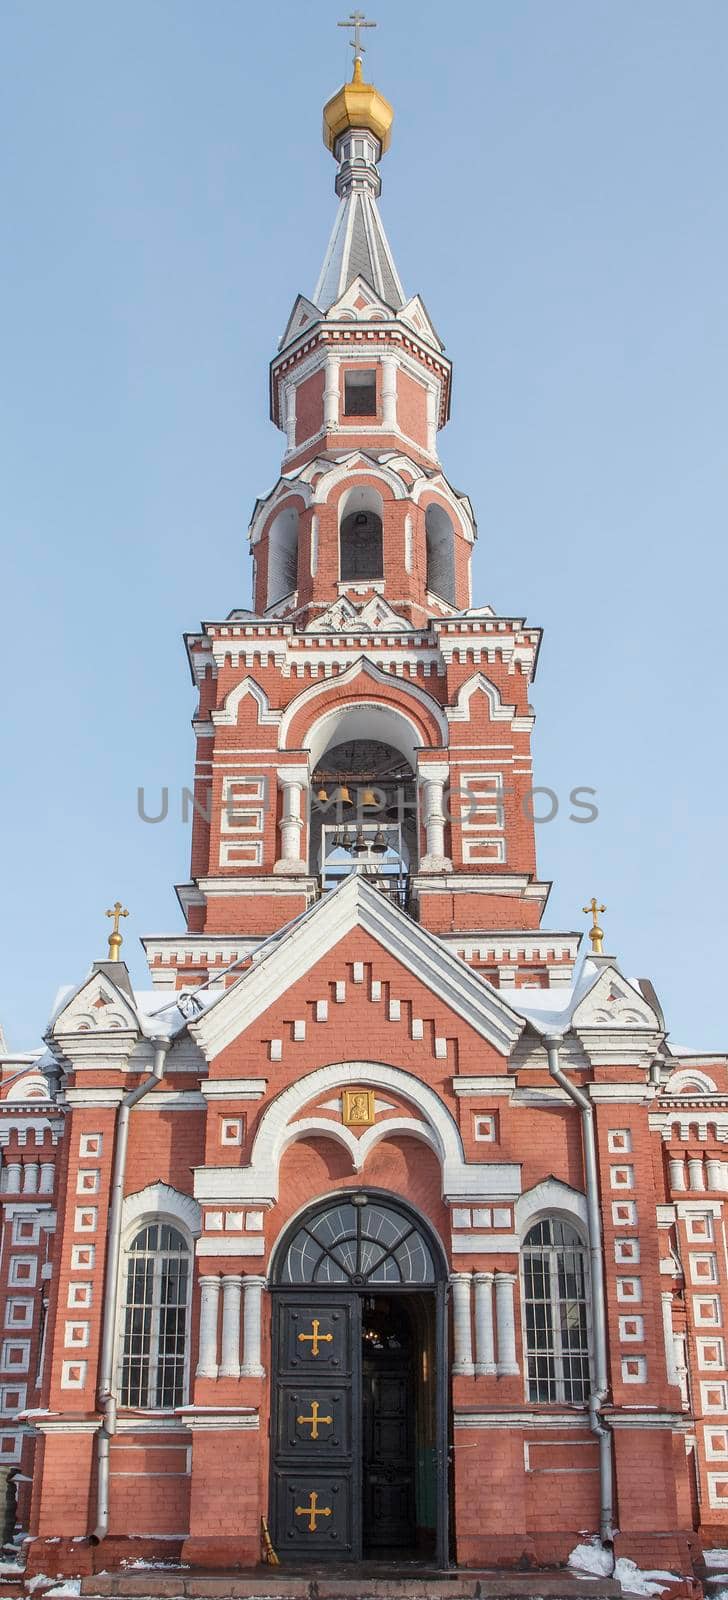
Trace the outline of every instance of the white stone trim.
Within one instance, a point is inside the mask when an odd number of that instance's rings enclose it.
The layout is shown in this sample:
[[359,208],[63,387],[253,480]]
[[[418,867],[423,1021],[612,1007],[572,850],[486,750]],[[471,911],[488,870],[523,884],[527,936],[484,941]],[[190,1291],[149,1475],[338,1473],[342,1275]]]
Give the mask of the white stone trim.
[[270,710],[270,704],[264,689],[249,674],[231,689],[224,702],[222,707],[211,709],[211,721],[215,727],[236,726],[240,704],[247,695],[251,696],[257,708],[257,726],[280,726],[282,711]]
[[515,1207],[515,1224],[518,1235],[522,1241],[533,1223],[543,1217],[557,1215],[563,1216],[576,1225],[585,1242],[588,1238],[588,1219],[586,1197],[555,1178],[547,1178],[518,1197]]
[[[383,672],[364,655],[359,655],[344,672],[337,675],[335,680],[326,679],[309,686],[291,701],[282,714],[279,731],[279,749],[287,748],[290,726],[301,710],[325,696],[330,697],[333,690],[338,695],[341,688],[351,682],[363,672],[391,695],[392,675]],[[442,745],[446,746],[449,741],[447,721],[437,701],[417,685],[397,677],[397,688],[404,697],[414,700],[435,723],[441,736]],[[416,747],[422,746],[422,738],[417,728],[407,719],[403,709],[398,704],[385,707],[390,714],[398,717],[412,728]],[[312,760],[317,761],[325,745],[313,752],[312,732],[322,718],[318,718],[309,723],[304,747],[312,749]],[[341,713],[353,707],[341,706],[338,701],[334,711]],[[354,706],[361,706],[361,702],[354,702]]]
[[[697,1093],[711,1093],[716,1092],[717,1087],[714,1081],[705,1073],[696,1069],[688,1068],[672,1072],[662,1087],[662,1093],[671,1095],[678,1094],[691,1086],[696,1086]],[[687,1094],[686,1101],[690,1098]]]
[[162,1215],[177,1220],[194,1240],[202,1232],[202,1215],[200,1206],[193,1197],[185,1194],[162,1182],[157,1182],[124,1198],[122,1210],[122,1232],[127,1244],[131,1235],[145,1221],[158,1221]]
[[402,1117],[384,1119],[374,1124],[359,1137],[343,1124],[324,1117],[308,1117],[292,1122],[289,1126],[281,1144],[281,1153],[293,1142],[311,1135],[329,1137],[343,1145],[349,1152],[354,1170],[361,1171],[372,1148],[384,1139],[398,1134],[415,1138],[425,1142],[441,1158],[441,1147],[435,1133],[429,1124],[419,1119]]

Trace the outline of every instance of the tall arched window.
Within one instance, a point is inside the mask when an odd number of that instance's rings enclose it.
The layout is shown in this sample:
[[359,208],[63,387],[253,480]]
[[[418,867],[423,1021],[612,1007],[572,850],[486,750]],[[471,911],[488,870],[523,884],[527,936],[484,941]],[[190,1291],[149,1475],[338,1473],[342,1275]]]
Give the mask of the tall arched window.
[[523,1272],[524,1320],[529,1397],[531,1401],[582,1404],[589,1398],[589,1374],[586,1249],[575,1229],[559,1218],[546,1218],[531,1228],[525,1238],[522,1257]]
[[365,486],[352,489],[344,498],[340,507],[340,577],[342,581],[355,581],[365,579],[382,579],[384,574],[383,563],[382,499],[375,489]]
[[297,589],[299,515],[295,507],[285,507],[275,518],[271,526],[268,537],[267,593],[266,606],[270,608]]
[[122,1341],[119,1398],[121,1405],[139,1408],[174,1408],[185,1400],[189,1315],[190,1247],[178,1228],[161,1221],[144,1226],[133,1238],[127,1252],[123,1306],[121,1316]]
[[434,503],[427,506],[425,516],[426,538],[426,590],[451,604],[455,605],[455,556],[453,527],[449,516],[441,505]]

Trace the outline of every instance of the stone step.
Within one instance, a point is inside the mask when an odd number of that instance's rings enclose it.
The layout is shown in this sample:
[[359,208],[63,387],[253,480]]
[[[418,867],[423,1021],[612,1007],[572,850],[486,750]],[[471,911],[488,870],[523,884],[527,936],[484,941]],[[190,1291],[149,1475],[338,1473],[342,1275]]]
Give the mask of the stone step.
[[83,1580],[80,1593],[89,1600],[104,1600],[108,1597],[189,1597],[193,1600],[537,1600],[625,1600],[620,1583],[605,1578],[579,1579],[560,1568],[535,1572],[481,1571],[434,1572],[415,1576],[371,1574],[364,1569],[333,1572],[330,1568],[283,1574],[278,1568],[262,1567],[254,1573],[243,1576],[238,1573],[204,1573],[181,1569],[177,1572],[154,1569],[90,1576]]

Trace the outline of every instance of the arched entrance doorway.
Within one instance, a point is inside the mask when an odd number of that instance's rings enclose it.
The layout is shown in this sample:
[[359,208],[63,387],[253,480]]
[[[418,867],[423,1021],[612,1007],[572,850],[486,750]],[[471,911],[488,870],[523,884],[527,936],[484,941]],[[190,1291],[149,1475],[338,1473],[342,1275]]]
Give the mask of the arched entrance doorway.
[[317,1202],[291,1224],[276,1250],[272,1274],[273,1316],[270,1528],[281,1559],[426,1560],[447,1564],[447,1452],[446,1265],[441,1245],[423,1218],[396,1197],[380,1191],[344,1192]]

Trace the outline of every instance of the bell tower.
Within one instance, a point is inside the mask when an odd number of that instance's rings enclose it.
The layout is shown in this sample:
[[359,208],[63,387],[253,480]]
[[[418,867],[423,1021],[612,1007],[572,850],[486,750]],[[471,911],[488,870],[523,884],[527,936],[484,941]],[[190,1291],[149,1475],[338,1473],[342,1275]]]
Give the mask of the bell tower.
[[183,985],[251,955],[259,944],[358,869],[496,983],[549,985],[568,981],[576,957],[577,935],[543,936],[539,927],[549,889],[536,874],[530,743],[533,715],[528,696],[541,638],[537,629],[471,601],[471,558],[477,530],[470,500],[450,484],[439,461],[438,435],[449,416],[452,367],[421,297],[404,289],[379,211],[380,165],[392,138],[393,108],[365,78],[357,46],[353,74],[324,107],[323,136],[336,164],[337,212],[313,295],[298,295],[270,370],[271,418],[286,437],[280,477],[254,507],[249,533],[254,569],[252,610],[237,610],[186,639],[199,698],[191,881],[178,889],[188,924],[187,940],[146,942],[155,982]]

